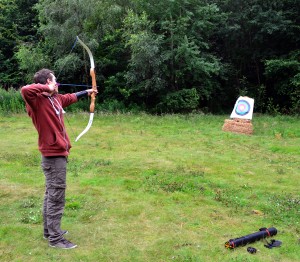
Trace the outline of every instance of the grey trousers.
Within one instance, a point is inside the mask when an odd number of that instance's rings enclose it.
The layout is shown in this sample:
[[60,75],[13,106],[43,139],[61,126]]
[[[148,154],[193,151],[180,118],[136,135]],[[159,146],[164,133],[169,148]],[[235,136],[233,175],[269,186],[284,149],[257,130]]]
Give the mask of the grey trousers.
[[43,207],[44,232],[44,236],[48,237],[49,243],[54,244],[60,242],[63,238],[63,233],[61,229],[61,219],[64,211],[65,203],[66,177],[66,172],[67,158],[62,156],[54,157],[46,157],[42,156],[42,161],[41,165],[45,176],[45,191]]

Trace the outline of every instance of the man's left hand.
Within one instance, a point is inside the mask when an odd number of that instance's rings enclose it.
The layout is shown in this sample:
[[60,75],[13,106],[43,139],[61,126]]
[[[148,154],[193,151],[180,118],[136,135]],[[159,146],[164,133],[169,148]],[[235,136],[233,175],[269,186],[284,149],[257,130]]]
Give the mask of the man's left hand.
[[96,96],[98,93],[98,91],[93,89],[92,89],[85,90],[88,92],[88,96],[90,96],[93,92]]

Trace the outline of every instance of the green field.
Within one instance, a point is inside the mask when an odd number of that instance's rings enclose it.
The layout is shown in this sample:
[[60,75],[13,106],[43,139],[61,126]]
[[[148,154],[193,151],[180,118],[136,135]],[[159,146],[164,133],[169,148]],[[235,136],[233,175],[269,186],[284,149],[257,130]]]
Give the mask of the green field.
[[[163,116],[112,114],[97,114],[89,132],[73,145],[68,166],[68,182],[66,208],[61,227],[70,231],[66,238],[79,246],[73,250],[59,250],[48,247],[47,241],[43,240],[41,209],[44,187],[44,179],[40,166],[40,155],[37,149],[37,135],[27,114],[18,114],[0,118],[0,261],[190,261],[300,261],[300,196],[299,192],[300,178],[300,120],[295,117],[253,116],[254,134],[250,136],[223,132],[221,127],[228,116],[196,115],[169,115]],[[283,242],[281,247],[266,249],[262,240],[233,251],[223,248],[227,240],[256,232],[261,227],[276,227],[279,233],[272,238]],[[88,114],[69,114],[66,124],[72,142],[88,123]],[[258,248],[259,252],[253,255],[247,252],[247,246]]]

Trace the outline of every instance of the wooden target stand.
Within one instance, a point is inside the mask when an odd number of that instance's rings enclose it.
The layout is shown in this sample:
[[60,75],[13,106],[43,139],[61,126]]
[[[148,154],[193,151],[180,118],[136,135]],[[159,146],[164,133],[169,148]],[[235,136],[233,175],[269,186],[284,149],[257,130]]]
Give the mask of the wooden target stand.
[[251,135],[253,134],[253,126],[251,120],[241,119],[225,119],[224,124],[222,128],[222,130],[226,132],[230,132],[242,134]]
[[253,130],[252,117],[253,113],[254,99],[247,97],[239,97],[235,104],[234,108],[230,117],[232,119],[225,119],[223,125],[222,130],[226,132],[231,132],[241,134],[251,135],[253,134]]

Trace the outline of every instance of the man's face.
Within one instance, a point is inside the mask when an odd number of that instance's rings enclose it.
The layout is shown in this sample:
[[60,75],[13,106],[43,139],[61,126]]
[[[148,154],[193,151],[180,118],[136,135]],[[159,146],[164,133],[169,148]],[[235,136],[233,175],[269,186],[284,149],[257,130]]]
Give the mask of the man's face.
[[56,78],[51,72],[50,76],[51,74],[52,78],[50,81],[54,84],[56,85],[57,84],[56,79]]
[[51,79],[46,80],[49,82],[47,83],[55,86],[55,89],[53,93],[58,93],[58,85],[56,81],[56,78],[51,72],[50,76],[51,74]]

